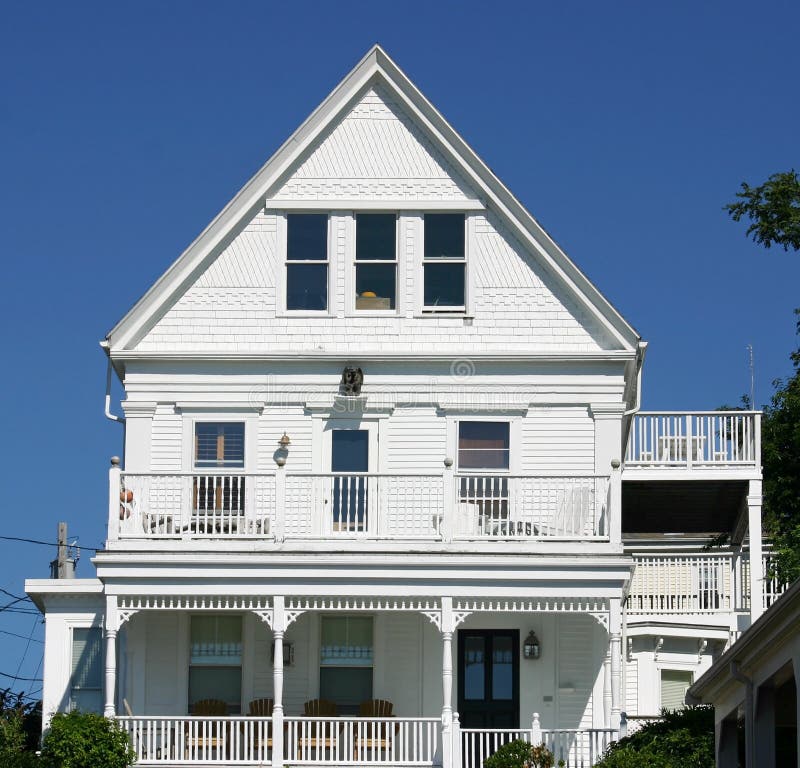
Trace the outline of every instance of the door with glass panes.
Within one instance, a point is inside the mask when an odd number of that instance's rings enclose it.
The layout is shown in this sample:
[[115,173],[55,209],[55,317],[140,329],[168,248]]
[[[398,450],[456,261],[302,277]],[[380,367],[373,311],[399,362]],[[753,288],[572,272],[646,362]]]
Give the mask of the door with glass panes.
[[519,728],[519,634],[518,630],[458,630],[458,710],[462,726],[466,728]]
[[374,511],[377,505],[377,482],[374,474],[377,466],[377,433],[374,424],[365,425],[343,422],[328,429],[330,468],[329,486],[325,501],[327,506],[324,532],[335,534],[363,535],[375,529]]

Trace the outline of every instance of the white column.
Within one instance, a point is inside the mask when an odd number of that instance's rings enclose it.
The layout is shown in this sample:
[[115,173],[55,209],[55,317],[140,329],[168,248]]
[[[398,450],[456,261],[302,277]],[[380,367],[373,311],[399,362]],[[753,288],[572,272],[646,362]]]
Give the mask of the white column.
[[609,490],[604,535],[608,536],[611,543],[621,547],[621,460],[623,456],[622,433],[622,420],[625,409],[625,403],[591,403],[590,410],[594,420],[595,438],[595,473],[600,476],[609,476]]
[[621,600],[617,597],[610,600],[609,623],[610,646],[611,688],[611,727],[617,730],[620,726],[621,702],[621,669],[622,655],[621,632]]
[[109,499],[107,529],[107,540],[112,541],[117,540],[119,535],[120,511],[120,486],[121,476],[120,459],[116,456],[112,456],[110,460],[111,466],[109,470]]
[[283,662],[283,642],[286,623],[285,618],[285,607],[284,596],[278,595],[273,598],[273,636],[274,648],[273,677],[272,756],[271,764],[273,768],[283,768],[283,719],[284,715],[283,700],[284,667]]
[[761,768],[775,768],[775,692],[771,681],[756,688],[756,694],[754,718],[754,731],[755,763]]
[[764,611],[763,588],[764,584],[762,536],[762,480],[750,480],[747,499],[748,511],[748,528],[750,567],[750,608],[751,622],[755,622]]
[[452,640],[454,629],[454,617],[451,597],[443,597],[441,601],[442,666],[442,680],[443,704],[441,717],[442,727],[442,768],[453,768],[452,727],[453,710],[452,705]]
[[603,663],[603,714],[605,727],[611,727],[612,692],[611,691],[611,656],[610,637],[609,639],[609,648]]
[[117,674],[116,655],[116,642],[119,623],[116,596],[106,596],[105,632],[105,691],[104,717],[114,718],[116,714],[116,678]]

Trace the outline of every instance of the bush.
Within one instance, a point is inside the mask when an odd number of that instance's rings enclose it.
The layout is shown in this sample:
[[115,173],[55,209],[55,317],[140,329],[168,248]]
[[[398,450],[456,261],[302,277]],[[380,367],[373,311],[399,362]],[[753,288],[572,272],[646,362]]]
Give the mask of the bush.
[[648,723],[631,736],[622,739],[610,746],[596,768],[705,768],[714,768],[714,707],[699,706],[670,711],[663,711],[661,720]]
[[523,740],[517,739],[504,745],[484,761],[484,768],[551,768],[554,764],[554,754],[543,744],[535,746]]
[[39,721],[37,705],[24,704],[24,694],[14,694],[8,689],[0,691],[0,765],[4,768],[33,768],[39,763],[34,751],[38,744],[38,733],[34,732]]
[[41,752],[42,768],[116,768],[127,768],[134,763],[135,756],[127,735],[115,722],[100,715],[75,711],[68,713],[58,713],[52,719],[49,730],[45,736]]

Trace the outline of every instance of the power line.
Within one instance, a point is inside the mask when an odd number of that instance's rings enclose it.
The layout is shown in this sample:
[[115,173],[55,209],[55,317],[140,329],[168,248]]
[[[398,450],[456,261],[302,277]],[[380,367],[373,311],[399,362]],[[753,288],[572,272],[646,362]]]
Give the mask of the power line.
[[[29,639],[25,637],[27,636],[22,635],[12,632],[4,630],[0,630],[0,634],[2,634],[11,636],[22,639]],[[43,641],[32,637],[30,641],[42,644],[45,642]],[[38,620],[37,623],[38,625]]]
[[[53,542],[20,537],[0,536],[0,540],[9,541],[14,541],[49,546],[57,547],[59,546],[58,542]],[[95,547],[85,547],[74,544],[69,546],[76,550],[85,550],[95,552],[103,551],[102,547],[97,548]]]
[[41,682],[43,678],[39,677],[17,677],[17,676],[2,672],[0,672],[0,676],[11,678],[12,680],[16,681]]
[[18,666],[14,680],[15,681],[19,678],[19,674],[21,670],[29,649],[33,635],[37,627],[38,623],[38,617],[34,621],[34,622],[28,637],[26,645]]

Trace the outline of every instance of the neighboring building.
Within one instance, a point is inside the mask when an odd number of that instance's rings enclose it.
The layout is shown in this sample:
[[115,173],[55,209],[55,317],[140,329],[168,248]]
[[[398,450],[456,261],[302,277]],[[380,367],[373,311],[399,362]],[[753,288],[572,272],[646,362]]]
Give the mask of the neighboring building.
[[800,687],[800,580],[794,584],[688,690],[687,702],[714,704],[717,767],[722,768],[781,768],[798,765],[800,722],[798,718],[798,691]]
[[[44,715],[75,706],[115,715],[131,733],[141,765],[357,763],[476,766],[490,748],[523,732],[550,745],[571,765],[590,763],[619,732],[623,712],[655,716],[662,704],[678,704],[691,680],[762,610],[764,589],[760,521],[759,413],[636,414],[645,344],[380,48],[375,46],[102,342],[125,391],[125,465],[111,461],[107,546],[95,556],[96,579],[28,581],[25,588],[46,615]],[[723,551],[701,549],[710,535],[730,531],[734,545]],[[339,719],[325,722],[326,707],[303,706],[314,698],[334,701]],[[388,725],[386,705],[358,706],[375,699],[392,701],[394,718]]]

